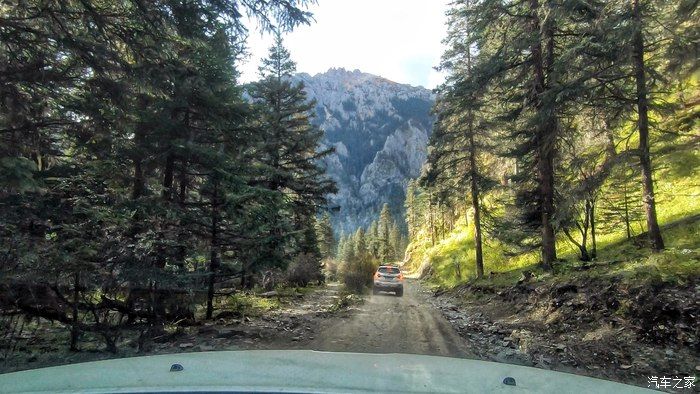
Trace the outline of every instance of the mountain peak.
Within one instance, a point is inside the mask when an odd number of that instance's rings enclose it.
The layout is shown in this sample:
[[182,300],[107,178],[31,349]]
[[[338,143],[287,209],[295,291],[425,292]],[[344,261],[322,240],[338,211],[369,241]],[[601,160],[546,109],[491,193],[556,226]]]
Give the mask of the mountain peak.
[[295,77],[303,82],[309,98],[316,100],[316,115],[315,122],[324,132],[324,145],[336,147],[336,152],[325,161],[329,174],[338,184],[338,193],[331,197],[332,204],[340,206],[340,212],[334,215],[333,220],[335,229],[352,232],[358,227],[365,227],[378,213],[384,203],[389,203],[393,214],[398,215],[402,212],[405,187],[409,177],[415,177],[425,159],[427,140],[432,128],[433,119],[430,113],[434,100],[434,94],[428,89],[393,82],[381,77],[358,70],[350,71],[344,68],[332,68],[327,71],[311,76],[303,72]]
[[358,84],[370,82],[376,84],[384,84],[388,86],[402,87],[406,89],[412,89],[423,91],[429,94],[433,94],[430,90],[421,86],[415,86],[408,84],[401,83],[393,81],[381,76],[361,71],[360,69],[349,70],[343,67],[330,67],[327,71],[314,74],[313,76],[308,73],[301,73],[297,74],[297,77],[305,81],[311,79],[320,80],[337,81],[349,84]]

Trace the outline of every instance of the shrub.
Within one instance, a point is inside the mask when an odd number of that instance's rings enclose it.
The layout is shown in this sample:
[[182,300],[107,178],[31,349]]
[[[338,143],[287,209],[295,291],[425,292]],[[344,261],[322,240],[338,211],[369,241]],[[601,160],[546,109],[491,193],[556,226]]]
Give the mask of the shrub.
[[323,280],[323,275],[321,271],[321,263],[315,255],[306,253],[302,253],[294,258],[287,269],[286,276],[287,282],[292,285],[305,287],[312,282],[319,282]]
[[326,278],[333,281],[338,280],[339,274],[340,262],[337,260],[329,258],[323,260],[323,272]]
[[341,278],[347,290],[355,293],[359,293],[363,292],[364,288],[371,285],[373,275],[378,265],[376,261],[369,257],[364,257],[362,258],[357,258],[342,264],[340,271]]

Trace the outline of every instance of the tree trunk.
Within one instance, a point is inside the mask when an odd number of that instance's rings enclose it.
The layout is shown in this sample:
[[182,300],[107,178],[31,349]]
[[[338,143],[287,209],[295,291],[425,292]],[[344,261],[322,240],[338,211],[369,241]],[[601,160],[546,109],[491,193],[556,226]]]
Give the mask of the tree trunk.
[[592,198],[591,201],[589,214],[590,216],[589,223],[590,221],[591,237],[591,243],[592,241],[591,250],[591,258],[594,259],[597,257],[596,230],[595,232],[595,210],[596,198]]
[[442,235],[441,238],[443,241],[446,237],[446,224],[445,213],[445,209],[442,205],[440,209],[441,219],[441,231]]
[[480,212],[478,177],[476,166],[476,149],[474,141],[472,120],[470,117],[469,124],[470,162],[470,169],[472,205],[474,210],[474,222],[475,230],[474,234],[475,246],[475,255],[477,278],[483,278],[484,272],[483,257]]
[[543,266],[547,269],[551,269],[553,263],[557,260],[556,249],[556,242],[554,230],[552,222],[552,216],[554,212],[554,187],[553,164],[553,154],[551,152],[540,152],[544,157],[540,157],[539,174],[540,186],[542,202],[541,215],[542,220],[541,224],[542,228],[542,258]]
[[[146,187],[144,167],[144,153],[145,131],[143,125],[137,125],[134,132],[134,148],[132,158],[134,173],[132,188],[132,200],[137,200],[146,194]],[[142,221],[143,214],[141,209],[136,209],[132,218],[128,232],[128,236],[134,239],[141,231],[143,226]],[[146,100],[140,100],[144,106]]]
[[211,319],[213,315],[213,304],[215,288],[216,271],[218,270],[219,262],[218,250],[212,246],[210,258],[209,273],[208,277],[207,300],[206,315],[206,319]]
[[[554,115],[550,109],[544,122],[537,127],[535,140],[537,145],[536,150],[537,176],[540,202],[541,232],[541,248],[542,265],[544,269],[551,270],[556,259],[556,242],[552,219],[554,212],[554,166],[556,123]],[[541,96],[545,89],[545,76],[540,35],[541,26],[538,14],[538,0],[530,0],[530,15],[531,21],[530,32],[537,37],[531,46],[534,84],[533,104],[537,112],[541,114],[542,108]],[[554,51],[553,37],[549,37],[548,47],[549,51]],[[548,69],[553,58],[553,52],[547,54]],[[548,36],[554,33],[549,28],[544,31]]]
[[585,241],[585,237],[583,243],[579,243],[570,233],[568,229],[564,228],[563,227],[563,231],[567,238],[578,248],[579,248],[580,254],[580,260],[583,261],[590,261],[590,257],[587,250]]
[[632,14],[636,25],[633,40],[633,52],[632,56],[636,82],[639,138],[639,150],[643,190],[643,202],[647,224],[648,234],[652,250],[657,251],[664,249],[664,243],[658,223],[655,204],[652,168],[650,154],[649,139],[648,103],[645,70],[644,55],[645,50],[641,14],[638,0],[632,0]]
[[[176,260],[176,264],[182,269],[184,269],[187,252],[186,241],[187,243],[187,231],[185,230],[181,219],[178,232],[178,242]],[[179,187],[179,192],[177,197],[180,210],[185,211],[185,207],[187,192],[188,180],[186,170],[186,163],[181,162],[181,166],[178,179]]]
[[431,232],[431,243],[433,247],[435,244],[435,237],[436,239],[435,228],[433,219],[432,196],[432,192],[429,196],[429,203],[428,207],[429,213],[429,224]]
[[242,265],[241,276],[240,285],[242,289],[246,289],[247,287],[247,282],[246,282],[248,277],[246,265],[244,264]]
[[[474,210],[474,223],[475,229],[474,233],[475,249],[475,259],[477,279],[483,278],[484,271],[482,241],[480,211],[478,176],[476,161],[476,146],[474,138],[474,118],[471,109],[468,109],[467,121],[469,145],[470,178],[471,198],[471,204]],[[467,47],[467,69],[471,72],[471,48]]]
[[[173,187],[175,162],[175,158],[173,154],[169,153],[166,158],[166,161],[164,171],[161,196],[166,201],[172,201],[173,195]],[[159,225],[157,227],[158,238],[157,236],[158,241],[156,263],[156,268],[164,269],[167,263],[167,257],[169,254],[165,246],[163,226]],[[165,225],[166,229],[169,226]]]
[[590,261],[591,259],[586,247],[585,244],[581,244],[580,246],[579,244],[580,254],[580,260],[586,262]]
[[79,302],[80,275],[78,271],[74,275],[74,281],[72,307],[72,321],[71,334],[70,351],[77,351],[78,347],[77,345],[80,333],[79,326],[79,310],[78,306]]
[[140,158],[134,161],[134,182],[132,194],[132,198],[136,199],[142,196],[144,193],[145,185],[144,176],[141,159]]
[[625,184],[623,185],[624,201],[624,218],[625,222],[627,239],[630,240],[632,237],[631,231],[631,227],[629,215],[629,205],[628,198],[627,185]]
[[173,195],[173,185],[174,175],[175,159],[174,155],[171,153],[167,155],[165,168],[164,171],[162,196],[164,200],[168,201],[172,201]]
[[468,210],[469,203],[465,202],[464,208],[464,212],[465,226],[466,227],[468,228],[469,225]]
[[591,206],[590,201],[586,198],[584,205],[584,222],[582,228],[577,225],[582,236],[582,240],[581,244],[579,248],[581,252],[581,257],[580,255],[582,261],[590,261],[591,258],[587,248],[588,228],[589,230],[590,218]]
[[211,248],[209,269],[207,299],[206,318],[211,319],[213,315],[213,310],[214,288],[216,276],[220,263],[219,260],[219,245],[218,228],[219,224],[218,199],[218,182],[214,179],[211,214],[211,227],[210,231],[211,235]]
[[110,330],[105,328],[101,333],[102,336],[104,340],[106,347],[106,351],[110,353],[115,354],[117,353],[117,349],[116,342],[117,339],[114,333],[110,332]]
[[132,193],[132,198],[136,199],[144,195],[145,191],[145,176],[143,168],[143,153],[142,151],[145,140],[144,130],[142,125],[138,125],[135,130],[134,139],[135,151],[133,156],[134,173],[134,177]]
[[[177,198],[180,209],[182,213],[186,212],[187,191],[189,184],[189,180],[187,172],[188,164],[187,156],[183,155],[179,161],[178,187],[179,187]],[[178,235],[177,263],[180,268],[184,270],[187,251],[186,243],[187,239],[187,232],[182,223],[182,219],[180,219]],[[189,111],[185,113],[184,123],[188,130],[188,138],[187,145],[189,149],[194,137],[192,129],[190,127],[190,114]]]

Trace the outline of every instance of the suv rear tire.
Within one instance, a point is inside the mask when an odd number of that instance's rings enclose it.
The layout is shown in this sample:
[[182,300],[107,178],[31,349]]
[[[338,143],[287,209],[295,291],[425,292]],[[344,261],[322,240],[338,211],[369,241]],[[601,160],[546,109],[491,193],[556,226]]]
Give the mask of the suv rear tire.
[[401,290],[397,290],[395,293],[397,297],[402,297],[403,295],[403,289],[399,289]]

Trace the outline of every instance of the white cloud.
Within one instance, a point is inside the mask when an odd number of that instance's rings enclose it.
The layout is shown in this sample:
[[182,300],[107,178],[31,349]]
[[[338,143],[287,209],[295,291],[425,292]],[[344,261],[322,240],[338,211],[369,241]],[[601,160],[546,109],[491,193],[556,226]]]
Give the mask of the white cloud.
[[[356,69],[381,76],[394,81],[433,88],[442,81],[442,75],[431,69],[438,64],[444,48],[441,42],[445,34],[445,13],[449,0],[322,0],[311,9],[317,22],[309,26],[301,26],[285,36],[285,44],[290,51],[299,71],[313,74],[323,72],[332,67],[342,67],[352,70]],[[272,40],[268,35],[262,36],[252,28],[248,44],[252,56],[241,68],[243,82],[257,79],[257,68],[260,58],[265,56]]]

